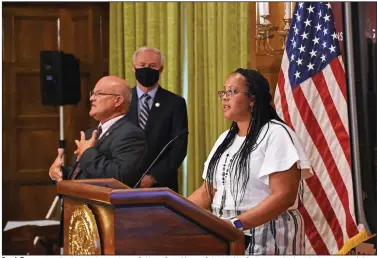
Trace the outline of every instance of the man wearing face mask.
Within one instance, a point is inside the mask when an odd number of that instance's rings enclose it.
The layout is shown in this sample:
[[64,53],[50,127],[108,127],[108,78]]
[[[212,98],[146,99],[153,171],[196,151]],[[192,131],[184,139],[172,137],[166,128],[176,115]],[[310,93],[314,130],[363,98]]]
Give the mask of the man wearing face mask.
[[[188,128],[187,113],[187,109],[185,99],[161,87],[158,82],[163,69],[164,57],[158,49],[149,47],[143,47],[135,51],[133,58],[134,70],[137,84],[132,91],[132,98],[130,110],[127,116],[133,123],[141,128],[145,133],[147,140],[147,154],[144,159],[141,166],[142,172],[145,172],[162,150],[166,144],[184,130]],[[168,187],[177,192],[178,192],[178,169],[182,163],[187,153],[187,134],[181,134],[163,153],[154,164],[151,168],[148,174],[143,177],[139,187],[145,188],[150,187]]]

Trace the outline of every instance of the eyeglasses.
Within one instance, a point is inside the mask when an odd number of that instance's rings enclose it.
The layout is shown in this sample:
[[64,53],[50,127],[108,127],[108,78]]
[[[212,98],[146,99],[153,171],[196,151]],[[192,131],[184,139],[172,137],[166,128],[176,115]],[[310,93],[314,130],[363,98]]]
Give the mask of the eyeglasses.
[[107,93],[99,92],[90,91],[89,93],[89,97],[92,97],[93,95],[97,97],[100,96],[110,96],[108,95],[113,96],[120,96],[120,94]]
[[251,96],[249,92],[243,92],[232,89],[231,90],[223,91],[218,91],[218,96],[221,100],[226,94],[226,96],[231,98],[232,97],[240,93],[247,94],[245,95]]

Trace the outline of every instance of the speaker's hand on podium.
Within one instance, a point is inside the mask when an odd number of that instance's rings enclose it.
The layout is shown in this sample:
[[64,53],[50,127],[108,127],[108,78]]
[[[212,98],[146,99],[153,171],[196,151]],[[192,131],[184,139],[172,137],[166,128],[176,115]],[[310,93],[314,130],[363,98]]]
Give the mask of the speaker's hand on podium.
[[74,152],[77,156],[77,161],[79,161],[82,155],[85,151],[87,149],[91,147],[94,147],[97,141],[98,137],[97,138],[98,132],[98,130],[94,130],[92,134],[92,137],[88,140],[85,139],[85,134],[82,130],[81,133],[81,138],[79,142],[79,140],[75,140],[75,142],[77,146],[77,150]]
[[63,162],[62,158],[64,153],[64,149],[60,148],[58,150],[58,154],[55,160],[51,166],[49,170],[49,175],[51,179],[58,182],[62,180],[62,174],[61,167],[63,166]]

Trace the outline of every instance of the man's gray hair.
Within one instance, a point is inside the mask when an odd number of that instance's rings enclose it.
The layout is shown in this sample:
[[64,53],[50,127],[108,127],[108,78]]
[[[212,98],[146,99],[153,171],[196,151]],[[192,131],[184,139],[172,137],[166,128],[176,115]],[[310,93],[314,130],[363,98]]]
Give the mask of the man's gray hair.
[[164,63],[164,57],[159,49],[151,47],[145,46],[143,47],[142,47],[136,50],[133,55],[133,62],[134,66],[136,62],[136,57],[140,52],[147,51],[147,50],[152,51],[160,55],[160,59],[161,65],[162,67]]

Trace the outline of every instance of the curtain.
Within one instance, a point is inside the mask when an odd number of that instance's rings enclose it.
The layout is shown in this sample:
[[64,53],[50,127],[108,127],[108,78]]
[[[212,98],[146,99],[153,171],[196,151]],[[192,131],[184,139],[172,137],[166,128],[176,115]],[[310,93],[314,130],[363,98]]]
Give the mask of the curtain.
[[[221,108],[221,102],[217,97],[217,91],[222,90],[225,78],[238,67],[248,68],[249,51],[248,18],[249,3],[244,2],[126,2],[110,2],[110,74],[120,76],[126,79],[131,85],[135,85],[132,55],[135,50],[142,46],[149,46],[159,48],[165,57],[164,69],[161,79],[161,86],[179,95],[187,94],[189,133],[189,139],[187,159],[187,193],[189,194],[199,187],[202,181],[201,177],[204,163],[217,138],[221,133],[229,128],[230,123],[224,120]],[[186,189],[181,183],[180,189]]]
[[[183,8],[182,4],[178,2],[110,2],[110,15],[109,28],[110,32],[109,53],[109,74],[119,76],[126,79],[132,88],[136,83],[135,76],[133,70],[133,53],[140,47],[146,46],[158,48],[162,53],[164,57],[164,69],[160,79],[160,83],[162,87],[179,95],[183,95],[183,50],[184,38]],[[180,168],[179,175],[180,189],[182,190],[183,179],[182,176],[182,168]]]
[[249,51],[248,18],[249,3],[245,2],[184,2],[187,26],[188,80],[188,101],[189,141],[187,161],[188,177],[188,195],[203,183],[202,174],[205,160],[219,135],[229,128],[230,124],[223,117],[221,102],[217,95],[217,90],[223,90],[224,81],[230,73],[240,67],[248,68]]
[[183,49],[183,25],[182,4],[178,2],[110,2],[110,20],[109,24],[110,28],[110,51],[109,55],[110,75],[116,75],[125,78],[132,86],[136,85],[133,69],[133,63],[132,56],[135,50],[143,46],[148,46],[160,49],[164,57],[164,69],[161,78],[160,83],[162,87],[180,95],[182,94],[182,71]]

